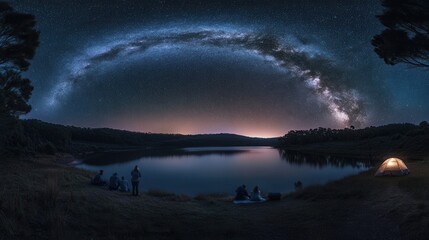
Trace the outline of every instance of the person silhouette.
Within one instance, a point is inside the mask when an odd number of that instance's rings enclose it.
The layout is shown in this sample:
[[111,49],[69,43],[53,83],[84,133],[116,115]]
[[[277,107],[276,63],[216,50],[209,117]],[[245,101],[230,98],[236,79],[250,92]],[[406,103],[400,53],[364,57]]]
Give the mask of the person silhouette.
[[107,183],[106,182],[103,178],[103,174],[104,172],[103,170],[99,170],[99,173],[93,178],[91,182],[94,185],[103,186]]
[[250,195],[250,200],[253,201],[262,201],[266,199],[262,198],[261,193],[261,192],[258,186],[255,186],[253,190]]
[[125,176],[122,176],[120,181],[119,182],[119,191],[123,192],[127,192],[129,191],[129,187],[128,182],[124,177]]
[[134,196],[138,196],[139,194],[139,183],[141,176],[141,174],[137,165],[136,165],[131,173],[132,179],[131,178],[132,186],[132,195]]
[[109,182],[109,190],[117,190],[119,186],[119,179],[117,175],[117,173],[115,173],[110,177]]
[[235,200],[249,200],[250,198],[250,197],[246,189],[246,185],[242,184],[244,185],[238,187],[236,190],[236,195]]

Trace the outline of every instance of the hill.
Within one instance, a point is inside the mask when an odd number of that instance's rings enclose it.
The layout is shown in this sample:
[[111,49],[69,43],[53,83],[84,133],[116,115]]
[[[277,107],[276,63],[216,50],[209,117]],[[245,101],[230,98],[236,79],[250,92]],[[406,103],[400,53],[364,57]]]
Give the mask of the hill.
[[279,139],[279,147],[286,150],[303,151],[308,152],[341,155],[359,156],[367,158],[383,158],[392,156],[421,159],[426,158],[429,154],[429,124],[425,121],[417,125],[408,123],[398,124],[391,124],[375,127],[373,126],[361,129],[345,128],[347,129],[334,129],[320,128],[307,130],[291,131]]
[[51,154],[55,153],[56,151],[77,154],[87,152],[93,152],[120,149],[165,148],[199,147],[218,146],[274,146],[277,142],[277,138],[256,138],[227,133],[217,134],[206,134],[190,135],[174,134],[144,133],[106,128],[86,128],[48,123],[38,120],[31,119],[29,120],[20,120],[16,127],[8,133],[1,136],[0,142],[10,151],[15,152],[41,152]]

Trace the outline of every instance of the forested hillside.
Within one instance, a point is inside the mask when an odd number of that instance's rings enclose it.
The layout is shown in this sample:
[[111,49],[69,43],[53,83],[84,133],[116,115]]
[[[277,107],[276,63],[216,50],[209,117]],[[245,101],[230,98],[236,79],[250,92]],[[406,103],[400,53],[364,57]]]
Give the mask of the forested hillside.
[[39,120],[20,120],[13,129],[4,134],[0,135],[0,141],[5,149],[11,152],[20,153],[24,152],[28,153],[41,152],[52,154],[58,151],[73,153],[111,149],[126,148],[157,147],[168,147],[172,148],[185,147],[218,146],[255,146],[276,145],[277,139],[273,138],[269,139],[255,138],[232,134],[209,134],[189,135],[175,134],[143,133],[105,128],[86,128],[47,123]]

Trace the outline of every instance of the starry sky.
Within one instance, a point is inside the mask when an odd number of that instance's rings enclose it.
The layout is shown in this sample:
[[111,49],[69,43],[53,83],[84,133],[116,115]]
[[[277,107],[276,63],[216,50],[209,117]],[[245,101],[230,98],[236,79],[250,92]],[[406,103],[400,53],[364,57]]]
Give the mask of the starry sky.
[[55,0],[18,0],[10,2],[16,10],[35,14],[40,35],[40,45],[30,68],[24,75],[31,79],[35,88],[30,102],[34,110],[24,118],[35,118],[54,123],[88,127],[106,127],[146,132],[177,133],[187,134],[228,132],[246,135],[267,137],[284,135],[288,130],[321,127],[342,128],[352,125],[358,127],[404,122],[418,123],[429,118],[429,72],[401,65],[387,66],[374,52],[370,43],[372,36],[382,31],[383,27],[374,16],[383,12],[378,0],[354,0],[222,1]]

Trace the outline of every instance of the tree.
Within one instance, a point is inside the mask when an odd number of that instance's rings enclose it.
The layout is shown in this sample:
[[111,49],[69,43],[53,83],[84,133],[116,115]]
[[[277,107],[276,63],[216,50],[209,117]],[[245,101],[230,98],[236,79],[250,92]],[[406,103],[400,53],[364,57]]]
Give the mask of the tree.
[[31,110],[31,106],[28,103],[33,88],[30,83],[30,79],[22,78],[18,72],[11,70],[9,70],[0,76],[0,87],[1,91],[0,98],[0,110],[10,116],[16,116],[27,113]]
[[382,5],[385,9],[382,15],[377,16],[380,22],[387,28],[380,34],[373,37],[372,44],[375,47],[374,50],[380,58],[384,59],[386,64],[393,65],[400,63],[405,63],[412,66],[425,68],[429,69],[429,2],[425,0],[382,0]]
[[35,18],[33,15],[16,12],[8,3],[0,2],[0,119],[8,116],[17,117],[22,114],[28,113],[32,108],[28,103],[33,88],[29,79],[21,78],[21,73],[27,70],[30,64],[30,60],[34,57],[35,51],[39,43],[38,39],[39,33],[35,29]]

